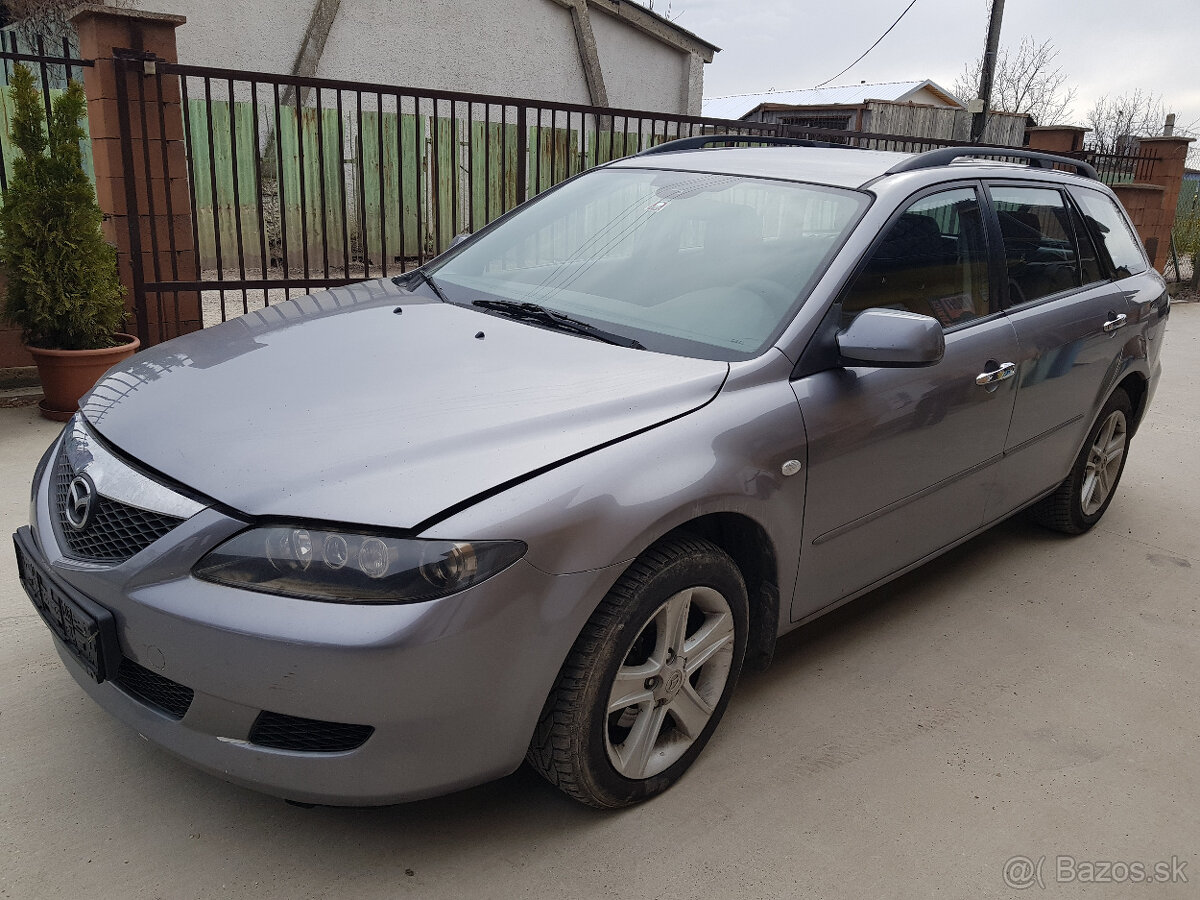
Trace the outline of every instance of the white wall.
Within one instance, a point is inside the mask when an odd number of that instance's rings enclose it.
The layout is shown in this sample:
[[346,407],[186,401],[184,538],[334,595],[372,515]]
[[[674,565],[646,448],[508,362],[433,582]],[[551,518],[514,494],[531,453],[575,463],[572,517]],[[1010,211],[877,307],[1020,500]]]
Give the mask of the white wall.
[[[569,10],[550,0],[341,0],[318,69],[317,76],[417,88],[451,90],[586,104],[591,104]],[[312,11],[313,0],[128,0],[131,7],[186,15],[188,22],[177,30],[180,63],[290,74]],[[667,112],[688,112],[689,78],[697,78],[689,56],[592,7],[591,19],[610,105]]]
[[956,108],[942,97],[926,88],[922,88],[917,91],[905,96],[905,102],[910,102],[918,104],[925,104],[941,108]]
[[687,112],[689,65],[689,54],[677,50],[625,24],[593,7],[590,17],[610,106],[646,110],[681,113]]
[[290,73],[307,26],[312,7],[310,0],[131,0],[126,5],[136,9],[184,15],[188,22],[176,30],[179,61],[186,64],[211,66],[272,73]]
[[343,0],[331,30],[318,71],[318,76],[380,82],[409,87],[464,91],[579,103],[590,102],[568,10],[548,0],[489,0],[485,4],[464,0],[433,2],[423,0]]

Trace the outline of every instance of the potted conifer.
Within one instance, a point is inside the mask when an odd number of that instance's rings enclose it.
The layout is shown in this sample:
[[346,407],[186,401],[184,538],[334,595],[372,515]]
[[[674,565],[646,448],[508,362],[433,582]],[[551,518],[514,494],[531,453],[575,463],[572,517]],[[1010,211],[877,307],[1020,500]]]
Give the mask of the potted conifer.
[[16,158],[0,212],[0,261],[8,280],[3,316],[22,330],[23,341],[35,359],[44,394],[41,410],[46,417],[64,421],[77,409],[79,400],[111,366],[133,354],[140,344],[135,337],[118,332],[126,318],[124,291],[118,277],[115,248],[104,242],[94,189],[82,166],[80,142],[87,136],[79,123],[86,109],[83,89],[74,81],[52,104],[48,124],[43,109],[42,96],[29,69],[15,65],[10,88],[13,107],[11,142],[22,154]]

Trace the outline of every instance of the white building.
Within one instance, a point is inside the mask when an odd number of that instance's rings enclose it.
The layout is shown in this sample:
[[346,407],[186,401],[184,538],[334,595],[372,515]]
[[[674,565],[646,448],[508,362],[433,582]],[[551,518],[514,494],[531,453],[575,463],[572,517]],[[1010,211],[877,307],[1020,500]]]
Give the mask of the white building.
[[364,0],[130,0],[131,7],[185,15],[188,22],[177,31],[179,62],[277,74],[294,74],[436,90],[448,90],[682,114],[699,115],[703,91],[703,69],[719,48],[630,0]]

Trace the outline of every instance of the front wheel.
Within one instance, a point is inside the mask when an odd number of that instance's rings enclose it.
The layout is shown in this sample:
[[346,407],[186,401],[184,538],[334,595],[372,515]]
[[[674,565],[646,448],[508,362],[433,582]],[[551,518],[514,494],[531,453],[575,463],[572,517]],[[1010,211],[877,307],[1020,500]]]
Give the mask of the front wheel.
[[573,647],[548,698],[527,756],[530,765],[571,797],[599,808],[621,808],[649,798],[673,786],[697,757],[720,720],[740,672],[745,652],[748,618],[746,591],[742,576],[728,555],[705,539],[677,535],[657,543],[632,564],[597,608]]
[[1032,517],[1044,526],[1070,534],[1080,534],[1090,529],[1103,515],[1113,498],[1127,458],[1132,422],[1132,404],[1124,390],[1116,389],[1103,407],[1069,475],[1055,491],[1031,508]]

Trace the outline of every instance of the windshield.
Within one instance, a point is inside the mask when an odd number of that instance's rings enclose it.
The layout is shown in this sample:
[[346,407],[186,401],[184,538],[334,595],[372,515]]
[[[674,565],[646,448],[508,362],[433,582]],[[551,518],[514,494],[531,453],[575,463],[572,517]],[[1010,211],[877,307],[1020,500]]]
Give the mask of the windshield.
[[462,303],[502,300],[533,304],[630,338],[652,350],[720,360],[746,359],[762,352],[787,324],[868,202],[866,196],[852,191],[738,176],[610,168],[576,179],[520,210],[511,218],[430,269],[448,301]]

